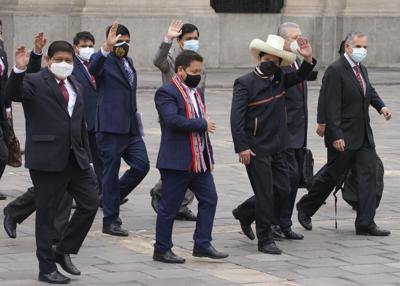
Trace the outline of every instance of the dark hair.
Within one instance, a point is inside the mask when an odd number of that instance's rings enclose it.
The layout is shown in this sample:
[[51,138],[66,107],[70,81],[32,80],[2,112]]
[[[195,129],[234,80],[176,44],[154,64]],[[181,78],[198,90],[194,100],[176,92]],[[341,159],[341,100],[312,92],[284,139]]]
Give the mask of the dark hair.
[[193,51],[187,50],[182,51],[177,57],[175,61],[175,74],[178,70],[178,67],[182,67],[185,69],[190,66],[190,64],[194,61],[196,61],[203,62],[203,58],[197,53]]
[[74,50],[71,44],[65,41],[55,41],[51,43],[48,49],[48,57],[51,58],[53,57],[55,53],[60,52],[67,52],[72,54],[73,57],[75,54]]
[[346,40],[343,40],[340,45],[339,50],[338,52],[341,57],[345,52],[345,46]]
[[94,45],[95,43],[95,39],[93,35],[90,32],[86,31],[81,31],[76,34],[73,40],[73,44],[76,45],[78,45],[80,41],[92,41]]
[[[116,33],[117,35],[121,34],[122,35],[126,35],[130,37],[130,33],[128,29],[128,28],[121,24],[118,24],[117,33]],[[108,37],[110,30],[112,26],[108,26],[106,30],[106,37]]]
[[189,23],[185,23],[182,27],[181,29],[182,31],[181,35],[178,36],[178,39],[183,39],[181,38],[185,35],[183,34],[191,33],[195,31],[197,31],[199,37],[200,35],[198,28],[194,25]]

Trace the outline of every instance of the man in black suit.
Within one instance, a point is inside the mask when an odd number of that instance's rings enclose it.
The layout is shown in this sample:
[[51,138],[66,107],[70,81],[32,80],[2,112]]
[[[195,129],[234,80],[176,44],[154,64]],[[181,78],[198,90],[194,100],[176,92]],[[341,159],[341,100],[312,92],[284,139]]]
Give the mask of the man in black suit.
[[[4,49],[4,41],[2,37],[2,22],[0,19],[0,120],[1,124],[9,124],[8,121],[12,118],[11,101],[5,99],[5,94],[4,96],[6,82],[8,77],[8,64],[7,55]],[[7,163],[0,162],[0,179],[4,172]],[[0,200],[4,200],[8,197],[0,192]]]
[[[378,228],[374,221],[376,206],[376,162],[377,158],[372,130],[370,125],[369,110],[371,103],[371,98],[378,96],[369,80],[367,70],[361,63],[367,55],[368,39],[366,34],[359,32],[354,32],[347,35],[345,42],[345,54],[327,68],[323,84],[324,113],[326,118],[325,143],[328,150],[328,162],[324,170],[315,176],[310,192],[301,198],[297,205],[299,221],[305,229],[312,230],[311,218],[318,210],[337,184],[341,181],[350,167],[358,179],[358,205],[355,226],[357,235],[388,236],[390,232]],[[387,120],[391,115],[389,110],[380,99],[381,105],[380,110]]]
[[[57,271],[56,262],[66,271],[74,275],[79,275],[80,271],[72,264],[69,254],[77,254],[94,220],[99,203],[97,182],[93,170],[90,165],[90,152],[84,112],[82,89],[79,83],[71,76],[73,68],[74,52],[73,47],[65,41],[55,41],[49,46],[47,58],[47,68],[38,73],[26,75],[25,71],[29,60],[27,49],[22,46],[17,48],[15,59],[16,64],[10,76],[6,89],[6,95],[14,101],[22,102],[26,120],[26,129],[25,164],[28,169],[35,188],[36,214],[36,235],[37,255],[39,262],[39,280],[50,283],[61,284],[69,283],[70,279]],[[52,248],[52,243],[55,235],[54,220],[57,209],[66,191],[77,201],[77,208],[67,226],[62,238],[56,246]]]
[[[273,225],[274,237],[279,240],[285,238],[287,239],[300,240],[305,237],[301,234],[297,233],[292,230],[292,221],[291,219],[298,189],[303,161],[303,149],[307,143],[308,108],[307,101],[307,82],[304,81],[287,89],[285,98],[287,118],[288,142],[288,149],[284,152],[284,156],[287,162],[290,186],[289,198],[282,207]],[[233,210],[234,217],[239,220],[244,234],[252,241],[255,237],[250,225],[255,219],[255,196],[253,196]],[[278,35],[285,39],[284,50],[298,54],[298,47],[296,40],[303,35],[298,24],[290,22],[284,22],[278,29]],[[282,67],[282,72],[287,73],[296,72],[299,68],[301,64],[298,56],[293,65]]]

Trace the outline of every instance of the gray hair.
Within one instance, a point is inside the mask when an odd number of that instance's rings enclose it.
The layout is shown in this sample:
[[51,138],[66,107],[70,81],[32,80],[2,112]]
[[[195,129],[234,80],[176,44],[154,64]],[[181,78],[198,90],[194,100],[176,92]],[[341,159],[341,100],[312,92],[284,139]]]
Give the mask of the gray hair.
[[293,22],[284,22],[279,26],[277,34],[283,38],[286,39],[288,36],[288,28],[296,28],[300,29],[299,25]]
[[351,32],[346,35],[345,39],[345,43],[347,44],[351,44],[354,37],[365,37],[369,36],[365,33],[363,32],[353,31],[355,32]]

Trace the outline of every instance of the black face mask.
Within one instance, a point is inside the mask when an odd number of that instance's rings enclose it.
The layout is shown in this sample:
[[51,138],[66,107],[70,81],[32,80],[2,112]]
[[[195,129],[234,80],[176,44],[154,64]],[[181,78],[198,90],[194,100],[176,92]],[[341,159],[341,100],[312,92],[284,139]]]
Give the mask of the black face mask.
[[123,43],[123,44],[116,46],[114,44],[113,49],[113,53],[118,57],[122,58],[127,56],[129,51],[129,44],[127,43]]
[[184,81],[187,86],[191,88],[196,88],[201,80],[201,75],[193,75],[187,74],[187,76],[185,80]]
[[271,61],[268,61],[260,63],[259,68],[262,73],[266,76],[270,76],[278,72],[280,68],[274,63]]

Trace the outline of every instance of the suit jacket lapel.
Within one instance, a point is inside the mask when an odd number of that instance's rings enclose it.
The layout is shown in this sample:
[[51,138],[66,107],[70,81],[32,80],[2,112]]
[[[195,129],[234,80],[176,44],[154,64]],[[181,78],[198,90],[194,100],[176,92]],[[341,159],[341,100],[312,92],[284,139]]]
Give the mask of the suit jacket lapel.
[[95,88],[91,79],[90,75],[88,71],[84,65],[80,60],[76,58],[75,60],[75,64],[84,75],[92,87]]
[[350,64],[344,56],[342,56],[342,62],[346,70],[349,77],[359,92],[362,97],[364,98],[364,93],[363,95],[359,85],[358,81],[353,70],[353,69]]
[[58,86],[57,82],[54,77],[47,68],[44,71],[44,78],[47,82],[56,100],[61,106],[62,108],[66,113],[69,117],[69,115],[66,105],[65,107],[64,99],[59,86]]
[[68,78],[68,79],[72,85],[75,91],[76,95],[76,99],[73,111],[71,117],[71,118],[75,115],[76,111],[82,104],[83,100],[80,88],[78,86],[77,82],[73,76],[72,76]]

